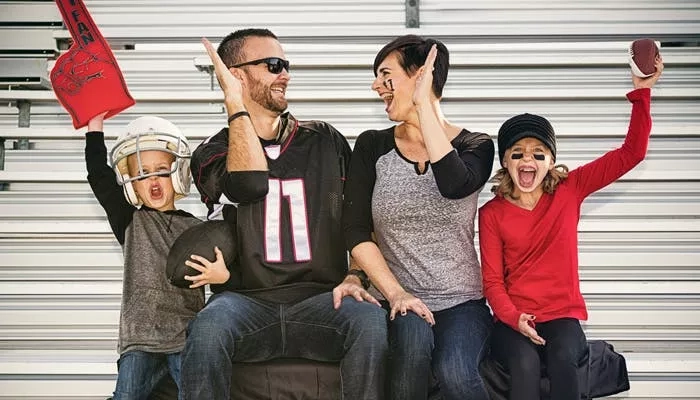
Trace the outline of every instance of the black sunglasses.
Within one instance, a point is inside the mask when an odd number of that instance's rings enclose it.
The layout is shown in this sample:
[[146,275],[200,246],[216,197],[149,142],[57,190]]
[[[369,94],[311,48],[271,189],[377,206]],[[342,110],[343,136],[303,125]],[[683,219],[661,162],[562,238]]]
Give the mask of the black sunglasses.
[[244,66],[249,65],[255,65],[263,63],[267,64],[268,71],[273,74],[281,74],[283,69],[289,72],[290,66],[289,61],[276,57],[267,57],[269,58],[264,58],[233,65],[229,68],[235,68]]

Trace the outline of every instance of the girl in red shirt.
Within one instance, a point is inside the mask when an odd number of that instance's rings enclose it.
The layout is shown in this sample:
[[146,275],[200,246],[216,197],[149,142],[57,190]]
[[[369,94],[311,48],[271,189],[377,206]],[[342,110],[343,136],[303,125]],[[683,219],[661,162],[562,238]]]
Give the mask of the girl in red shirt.
[[508,370],[511,376],[510,399],[540,400],[540,362],[546,365],[551,384],[550,398],[560,400],[578,400],[580,392],[576,368],[587,350],[586,338],[578,320],[587,320],[587,310],[579,287],[578,268],[577,227],[582,202],[589,195],[615,181],[644,159],[651,127],[650,104],[650,90],[661,74],[663,66],[660,56],[656,62],[657,72],[647,79],[633,76],[634,90],[627,94],[632,109],[628,132],[623,145],[592,162],[571,171],[564,165],[556,165],[556,143],[554,131],[548,120],[538,115],[522,114],[505,121],[498,132],[498,150],[502,167],[494,177],[496,184],[491,190],[497,195],[479,210],[479,233],[484,292],[497,320],[492,336],[492,356]]

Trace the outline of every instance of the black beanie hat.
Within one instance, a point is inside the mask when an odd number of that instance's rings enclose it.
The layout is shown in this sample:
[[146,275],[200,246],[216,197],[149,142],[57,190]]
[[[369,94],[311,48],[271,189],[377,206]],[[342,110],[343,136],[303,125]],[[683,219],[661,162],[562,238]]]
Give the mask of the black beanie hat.
[[524,138],[529,137],[538,139],[548,147],[552,154],[554,162],[556,159],[556,142],[554,130],[548,120],[543,117],[533,114],[525,113],[513,117],[504,122],[499,130],[498,137],[499,160],[503,166],[503,158],[506,150],[511,147],[518,141]]

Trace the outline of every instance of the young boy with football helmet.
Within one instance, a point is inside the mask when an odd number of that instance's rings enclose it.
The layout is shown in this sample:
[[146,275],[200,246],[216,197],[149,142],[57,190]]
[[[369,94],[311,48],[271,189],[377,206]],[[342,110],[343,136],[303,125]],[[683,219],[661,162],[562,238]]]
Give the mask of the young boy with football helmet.
[[151,116],[140,117],[131,122],[120,136],[110,154],[110,167],[107,163],[107,152],[104,139],[102,114],[90,119],[86,136],[85,158],[88,174],[88,181],[95,196],[106,212],[112,231],[123,249],[124,263],[123,288],[118,341],[118,376],[113,399],[145,399],[162,378],[169,373],[179,386],[180,366],[180,353],[184,346],[186,329],[189,322],[204,305],[204,294],[202,289],[179,288],[170,284],[165,273],[168,253],[173,243],[183,231],[201,222],[198,218],[187,212],[175,209],[175,201],[188,195],[191,183],[189,164],[190,150],[186,138],[174,124],[162,118]]

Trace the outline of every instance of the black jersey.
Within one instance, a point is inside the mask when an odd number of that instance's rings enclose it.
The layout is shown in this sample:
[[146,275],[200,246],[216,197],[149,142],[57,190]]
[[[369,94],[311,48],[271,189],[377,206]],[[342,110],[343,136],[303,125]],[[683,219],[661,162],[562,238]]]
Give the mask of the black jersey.
[[[319,121],[296,121],[289,113],[282,115],[283,139],[280,143],[260,140],[267,157],[269,172],[261,175],[260,171],[227,173],[226,160],[228,144],[228,127],[201,143],[193,154],[191,166],[196,186],[209,209],[210,219],[221,210],[225,219],[235,225],[238,236],[239,259],[234,263],[227,263],[233,276],[225,285],[212,285],[212,291],[233,290],[257,297],[283,303],[297,301],[330,289],[342,281],[347,271],[347,259],[341,227],[342,195],[345,175],[349,162],[351,151],[346,139],[329,124]],[[232,176],[237,175],[237,183],[243,173],[268,189],[265,198],[251,200],[235,185]]]

